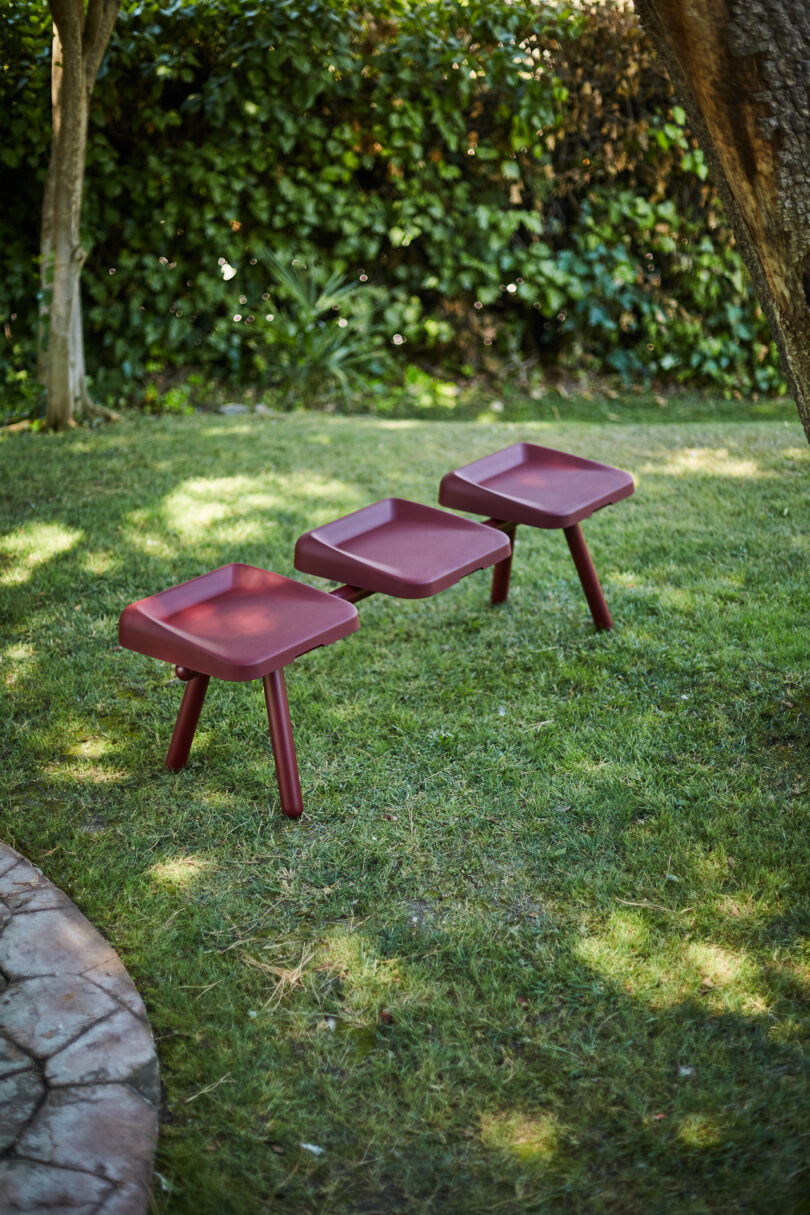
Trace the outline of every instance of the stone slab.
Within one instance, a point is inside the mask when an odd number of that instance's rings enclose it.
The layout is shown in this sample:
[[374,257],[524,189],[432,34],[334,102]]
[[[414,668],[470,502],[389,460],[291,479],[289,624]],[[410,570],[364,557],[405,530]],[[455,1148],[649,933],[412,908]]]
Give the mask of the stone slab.
[[0,842],[0,1215],[59,1215],[146,1215],[149,1204],[160,1095],[159,1069],[144,1004],[116,953],[64,894],[15,851]]
[[111,960],[83,972],[83,977],[96,984],[135,1015],[145,1020],[147,1016],[143,1001],[128,973],[119,958],[116,956]]
[[44,1069],[44,1074],[49,1084],[55,1086],[117,1082],[131,1082],[154,1058],[154,1048],[151,1034],[147,1025],[127,1010],[119,1009],[107,1018],[89,1027],[78,1038],[48,1059]]
[[98,1210],[97,1215],[143,1215],[147,1208],[150,1194],[149,1189],[142,1184],[133,1182],[114,1188]]
[[156,1138],[155,1112],[152,1106],[126,1086],[118,1084],[102,1084],[52,1090],[34,1123],[18,1138],[16,1151],[18,1155],[51,1165],[64,1166],[81,1162],[83,1168],[99,1176],[118,1183],[142,1182],[147,1185],[151,1179],[152,1161]]
[[95,985],[81,978],[73,977],[46,976],[12,984],[0,993],[0,1025],[4,1034],[19,1046],[39,1058],[46,1058],[61,1050],[96,1022],[116,1011],[117,1006],[111,998]]
[[8,845],[0,842],[0,878],[13,866],[24,860],[22,856]]
[[[102,1179],[75,1169],[63,1169],[17,1159],[0,1160],[0,1210],[6,1215],[95,1215],[99,1203],[111,1190],[110,1184]],[[146,1210],[143,1205],[140,1215]]]
[[18,893],[7,895],[4,902],[13,913],[69,908],[72,904],[68,897],[58,888],[43,880],[41,884],[31,885]]
[[46,1091],[44,1082],[38,1073],[30,1069],[7,1076],[0,1080],[0,1152],[3,1152],[12,1145],[28,1123],[37,1109]]
[[114,951],[72,903],[67,909],[37,911],[15,916],[2,934],[0,952],[0,966],[9,979],[16,979],[47,975],[80,974],[94,966],[111,963],[116,956]]
[[33,1059],[17,1045],[0,1033],[0,1078],[5,1076],[32,1067]]
[[43,884],[44,880],[42,874],[27,862],[23,860],[19,860],[0,875],[0,898],[6,899],[8,896],[26,892]]

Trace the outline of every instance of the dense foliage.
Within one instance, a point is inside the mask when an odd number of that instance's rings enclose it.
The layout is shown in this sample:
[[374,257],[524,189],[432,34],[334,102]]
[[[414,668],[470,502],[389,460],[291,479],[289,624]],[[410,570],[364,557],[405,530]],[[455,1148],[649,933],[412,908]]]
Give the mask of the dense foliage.
[[[149,0],[122,12],[93,98],[84,223],[90,255],[84,277],[88,367],[102,396],[136,388],[167,367],[266,383],[285,379],[295,343],[380,373],[389,360],[428,357],[452,371],[490,370],[524,359],[617,372],[626,380],[670,378],[746,391],[772,391],[782,386],[776,354],[684,118],[631,13],[608,6],[572,10],[561,4],[478,0],[462,5],[441,0],[279,0],[270,6],[226,0],[162,4]],[[6,121],[0,135],[7,201],[0,223],[5,264],[0,286],[8,377],[24,375],[33,367],[36,324],[38,217],[48,151],[49,39],[43,6],[28,0],[4,5],[1,92]],[[287,265],[297,257],[300,285],[315,301],[337,273],[359,288],[320,315],[304,316],[265,249]]]

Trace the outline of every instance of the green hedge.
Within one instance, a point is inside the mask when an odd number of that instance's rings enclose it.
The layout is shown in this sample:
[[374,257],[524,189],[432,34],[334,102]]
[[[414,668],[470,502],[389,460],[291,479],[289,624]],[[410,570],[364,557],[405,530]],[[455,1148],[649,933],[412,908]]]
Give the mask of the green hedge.
[[[84,220],[90,255],[83,279],[88,367],[102,396],[129,392],[168,367],[264,383],[282,377],[297,307],[261,251],[314,266],[314,279],[338,271],[362,288],[351,295],[354,329],[370,330],[386,353],[375,369],[428,356],[453,371],[496,370],[509,358],[616,371],[626,380],[669,378],[742,391],[774,391],[783,387],[775,351],[684,119],[631,14],[598,4],[592,10],[498,0],[461,5],[440,0],[275,0],[271,6],[228,0],[163,3],[131,5],[119,18],[93,99]],[[33,367],[39,206],[48,152],[49,39],[41,4],[18,0],[3,9],[1,102],[10,119],[0,132],[0,160],[8,186],[0,227],[5,262],[1,288],[7,377],[24,375]],[[346,318],[334,309],[315,323],[333,326]]]

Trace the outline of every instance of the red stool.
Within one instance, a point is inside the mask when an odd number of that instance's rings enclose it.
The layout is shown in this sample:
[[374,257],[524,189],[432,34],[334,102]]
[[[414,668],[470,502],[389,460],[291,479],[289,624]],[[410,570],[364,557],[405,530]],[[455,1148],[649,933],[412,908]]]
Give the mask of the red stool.
[[358,629],[357,611],[351,603],[272,572],[239,563],[228,565],[128,606],[119,619],[119,644],[137,652],[175,664],[177,676],[187,682],[166,760],[166,767],[176,771],[185,767],[210,677],[239,682],[262,678],[282,809],[288,817],[299,817],[303,806],[283,672],[283,668],[305,652],[338,640]]
[[336,597],[355,601],[377,592],[405,599],[430,598],[472,572],[506,560],[510,553],[509,539],[488,527],[432,507],[397,498],[388,498],[304,534],[296,542],[294,561],[295,569],[348,584],[331,593]]
[[[563,529],[597,630],[610,629],[613,623],[580,526],[581,521],[605,506],[630,496],[634,491],[633,478],[624,471],[573,455],[529,443],[518,443],[448,473],[442,480],[438,497],[441,505],[489,516],[487,524],[504,532],[514,544],[516,525],[523,524],[543,529]],[[493,604],[505,601],[508,595],[512,552],[494,570],[491,599]]]

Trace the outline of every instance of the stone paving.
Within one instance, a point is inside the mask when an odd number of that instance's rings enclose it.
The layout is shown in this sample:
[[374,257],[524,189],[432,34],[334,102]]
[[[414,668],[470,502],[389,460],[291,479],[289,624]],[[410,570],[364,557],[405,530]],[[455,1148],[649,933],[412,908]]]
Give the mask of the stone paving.
[[143,1215],[148,1210],[160,1096],[158,1063],[144,1005],[117,954],[63,893],[15,851],[0,843],[0,1214]]

